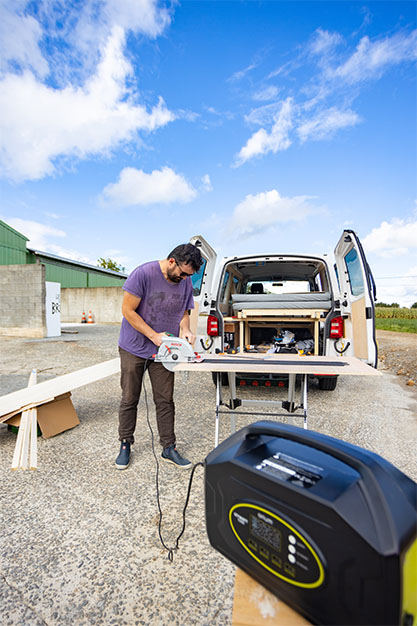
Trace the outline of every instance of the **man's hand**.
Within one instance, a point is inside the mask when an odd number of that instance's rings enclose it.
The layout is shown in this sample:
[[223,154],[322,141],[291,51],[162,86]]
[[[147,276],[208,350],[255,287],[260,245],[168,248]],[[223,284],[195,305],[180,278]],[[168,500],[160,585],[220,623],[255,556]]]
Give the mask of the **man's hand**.
[[196,338],[194,334],[192,333],[190,329],[184,329],[186,330],[181,330],[180,335],[180,337],[186,339],[190,344],[194,344]]
[[154,332],[149,338],[157,347],[160,347],[162,343],[163,338],[165,338],[169,336],[166,332],[162,332],[158,333]]

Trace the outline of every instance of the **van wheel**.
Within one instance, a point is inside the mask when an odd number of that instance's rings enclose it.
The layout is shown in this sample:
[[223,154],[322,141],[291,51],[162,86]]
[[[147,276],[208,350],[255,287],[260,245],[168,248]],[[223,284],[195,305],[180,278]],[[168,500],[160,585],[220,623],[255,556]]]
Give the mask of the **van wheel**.
[[[229,384],[228,377],[227,373],[223,372],[222,372],[220,378],[221,376],[221,385],[224,386],[228,386]],[[212,372],[212,377],[214,385],[218,384],[217,383],[217,374],[216,372]]]
[[318,378],[318,381],[319,389],[329,391],[334,391],[337,385],[337,381],[338,377],[337,376],[333,376],[331,377],[322,377]]

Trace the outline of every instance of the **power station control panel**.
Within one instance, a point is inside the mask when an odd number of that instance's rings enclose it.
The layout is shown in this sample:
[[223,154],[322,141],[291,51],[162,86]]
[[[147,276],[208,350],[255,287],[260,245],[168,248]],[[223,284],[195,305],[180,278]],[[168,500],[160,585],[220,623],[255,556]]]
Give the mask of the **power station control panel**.
[[245,549],[259,564],[278,577],[293,585],[306,588],[314,588],[320,586],[324,579],[324,567],[315,549],[303,535],[288,522],[267,509],[254,504],[241,502],[233,506],[229,512],[229,521],[234,534]]

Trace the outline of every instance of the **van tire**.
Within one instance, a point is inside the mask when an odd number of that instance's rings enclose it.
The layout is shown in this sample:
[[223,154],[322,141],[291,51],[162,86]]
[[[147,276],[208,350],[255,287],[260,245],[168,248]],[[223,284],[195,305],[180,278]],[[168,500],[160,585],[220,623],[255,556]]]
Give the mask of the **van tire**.
[[332,376],[330,377],[319,377],[318,379],[318,383],[319,389],[328,391],[332,391],[336,389],[338,377],[336,376]]
[[[224,386],[229,386],[228,375],[226,372],[222,372],[221,375],[221,385]],[[212,372],[212,377],[214,385],[218,384],[217,383],[217,374],[216,372]]]

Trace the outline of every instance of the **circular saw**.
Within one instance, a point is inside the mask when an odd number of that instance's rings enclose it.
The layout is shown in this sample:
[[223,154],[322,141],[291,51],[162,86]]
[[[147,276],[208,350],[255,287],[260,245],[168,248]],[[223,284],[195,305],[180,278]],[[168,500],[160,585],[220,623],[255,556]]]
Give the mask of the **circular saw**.
[[192,347],[188,342],[188,341],[182,338],[170,336],[167,336],[162,339],[162,343],[155,357],[155,362],[161,362],[168,370],[173,371],[174,367],[179,363],[202,362],[203,358],[200,354],[194,352]]

